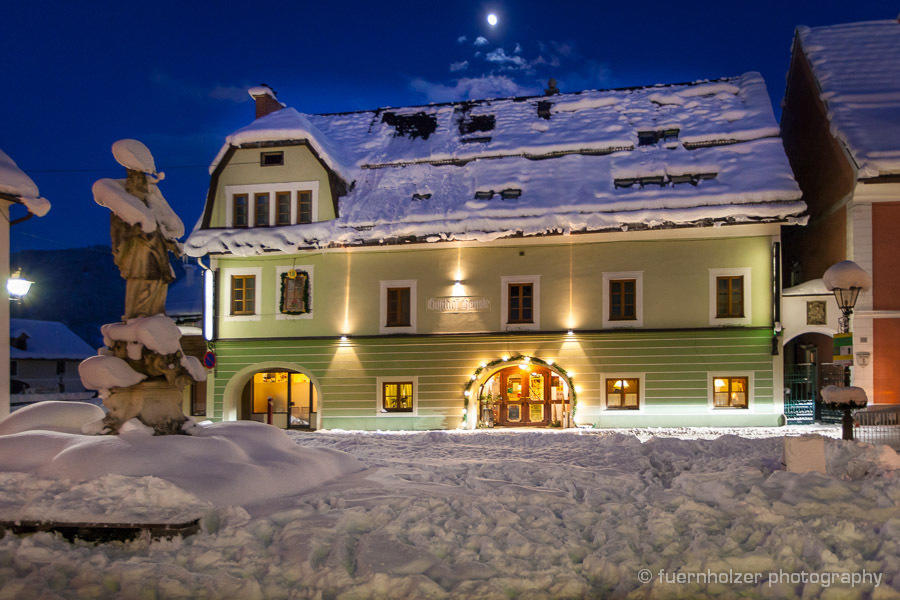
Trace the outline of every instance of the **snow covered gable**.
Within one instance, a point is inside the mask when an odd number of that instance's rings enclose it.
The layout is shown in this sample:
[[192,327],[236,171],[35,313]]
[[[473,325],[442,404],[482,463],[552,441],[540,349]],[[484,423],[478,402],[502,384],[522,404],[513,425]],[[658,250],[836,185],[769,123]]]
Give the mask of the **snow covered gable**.
[[305,247],[379,242],[399,239],[484,241],[509,236],[750,222],[795,222],[806,211],[783,150],[765,84],[757,72],[714,81],[531,97],[498,99],[307,116],[288,108],[263,117],[232,135],[212,166],[215,170],[229,148],[237,144],[307,139],[325,163],[352,184],[339,201],[339,217],[332,221],[281,227],[233,229],[195,229],[185,245],[188,255],[227,251],[241,256],[272,250],[291,252]]
[[877,177],[881,175],[900,174],[900,22],[896,20],[884,20],[819,27],[799,27],[796,32],[800,45],[811,66],[827,111],[833,135],[843,142],[857,164],[860,177]]

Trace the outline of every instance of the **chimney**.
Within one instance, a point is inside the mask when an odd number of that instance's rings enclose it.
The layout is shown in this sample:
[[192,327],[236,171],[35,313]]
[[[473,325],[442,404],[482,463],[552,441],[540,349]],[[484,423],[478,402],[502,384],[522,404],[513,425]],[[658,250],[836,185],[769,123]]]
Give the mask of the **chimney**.
[[251,87],[248,91],[249,95],[255,100],[256,115],[256,119],[282,109],[285,106],[277,100],[275,91],[265,84],[261,84],[258,86]]
[[550,78],[548,82],[548,87],[544,91],[544,96],[549,96],[557,94],[560,92],[557,86],[557,82],[554,78]]

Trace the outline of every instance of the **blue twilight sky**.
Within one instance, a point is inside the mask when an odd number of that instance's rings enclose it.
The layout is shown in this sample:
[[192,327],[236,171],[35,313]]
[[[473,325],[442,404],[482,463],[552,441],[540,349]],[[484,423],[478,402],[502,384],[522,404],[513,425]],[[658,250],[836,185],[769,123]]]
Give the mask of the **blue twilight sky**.
[[[54,207],[48,215],[12,227],[11,250],[65,248],[108,242],[108,211],[93,203],[90,188],[99,177],[124,177],[124,170],[113,161],[109,148],[116,139],[133,136],[147,144],[167,177],[160,188],[190,230],[201,212],[208,183],[208,166],[227,134],[253,120],[253,104],[245,89],[263,81],[276,89],[282,101],[304,112],[332,112],[460,99],[539,93],[552,75],[562,91],[687,81],[761,71],[775,106],[781,101],[794,26],[895,18],[898,9],[883,0],[717,2],[673,1],[584,2],[517,0],[441,2],[305,2],[233,4],[183,0],[179,2],[7,2],[3,10],[0,63],[4,92],[0,98],[0,145],[34,180]],[[492,30],[485,20],[489,11],[498,14],[499,24]]]

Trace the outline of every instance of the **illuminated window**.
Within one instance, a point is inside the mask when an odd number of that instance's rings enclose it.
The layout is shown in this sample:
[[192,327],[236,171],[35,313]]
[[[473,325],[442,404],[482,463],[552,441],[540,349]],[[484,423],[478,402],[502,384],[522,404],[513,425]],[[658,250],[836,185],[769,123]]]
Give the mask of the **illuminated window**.
[[282,226],[283,225],[291,225],[291,192],[276,192],[276,225]]
[[414,407],[413,388],[413,382],[410,381],[382,382],[382,409],[386,412],[413,412]]
[[617,279],[609,281],[609,320],[636,320],[636,279]]
[[508,302],[507,323],[533,323],[533,310],[534,306],[533,299],[533,284],[529,283],[510,283],[508,286]]
[[739,318],[744,317],[744,278],[742,274],[741,276],[722,276],[716,277],[716,318]]
[[231,315],[251,315],[255,314],[255,275],[233,275],[231,278]]
[[234,194],[232,198],[232,227],[248,227],[248,194]]
[[269,226],[269,193],[257,193],[254,197],[254,226],[258,227]]
[[308,190],[302,190],[297,192],[297,202],[298,206],[297,211],[297,223],[300,224],[313,223],[312,198],[312,192]]
[[614,409],[635,410],[639,409],[640,397],[640,379],[636,378],[610,378],[606,380],[606,401],[608,409]]
[[731,377],[715,376],[713,379],[713,406],[716,408],[740,408],[744,409],[748,408],[748,377]]

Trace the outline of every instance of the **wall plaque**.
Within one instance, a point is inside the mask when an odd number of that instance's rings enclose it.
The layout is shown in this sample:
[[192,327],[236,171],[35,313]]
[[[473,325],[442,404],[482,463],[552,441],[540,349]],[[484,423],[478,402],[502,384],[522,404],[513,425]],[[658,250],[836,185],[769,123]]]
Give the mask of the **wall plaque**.
[[807,325],[826,325],[826,301],[807,301]]
[[490,312],[490,300],[484,297],[468,296],[451,296],[449,297],[433,297],[428,299],[427,304],[427,310],[442,313],[463,313],[486,312]]

